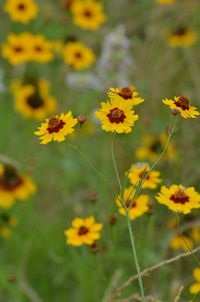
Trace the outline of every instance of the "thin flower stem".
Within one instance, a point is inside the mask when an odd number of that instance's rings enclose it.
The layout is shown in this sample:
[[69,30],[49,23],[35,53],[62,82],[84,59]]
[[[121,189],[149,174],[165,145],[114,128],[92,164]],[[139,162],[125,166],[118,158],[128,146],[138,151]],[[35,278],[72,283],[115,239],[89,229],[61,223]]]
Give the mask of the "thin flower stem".
[[112,138],[112,142],[111,151],[113,163],[114,167],[118,182],[120,190],[121,193],[122,191],[122,186],[118,171],[115,158],[114,149],[114,142],[116,134],[117,133],[114,133]]

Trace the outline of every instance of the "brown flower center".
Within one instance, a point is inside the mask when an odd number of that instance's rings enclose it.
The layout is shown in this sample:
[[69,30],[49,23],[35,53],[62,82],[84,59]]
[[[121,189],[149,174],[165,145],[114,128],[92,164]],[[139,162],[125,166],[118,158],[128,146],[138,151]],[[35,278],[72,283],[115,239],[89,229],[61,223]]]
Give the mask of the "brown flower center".
[[131,208],[135,208],[136,207],[136,203],[132,200],[127,200],[125,203],[126,208],[129,208],[131,204]]
[[185,194],[184,190],[180,189],[178,191],[173,194],[170,198],[170,200],[171,200],[177,204],[184,204],[188,202],[189,202],[189,197]]
[[158,153],[156,152],[160,151],[161,147],[162,147],[160,141],[159,140],[155,140],[150,147],[150,150],[153,152]]
[[44,104],[44,103],[38,92],[35,92],[35,93],[27,98],[27,104],[33,109],[37,109],[43,106]]
[[1,188],[8,191],[12,191],[14,190],[23,183],[23,181],[16,171],[12,166],[8,166],[8,165],[4,167],[4,172],[2,176],[0,178],[0,188]]
[[24,11],[26,7],[24,3],[20,3],[18,6],[18,9],[23,11],[23,9]]
[[64,127],[65,123],[64,121],[58,118],[54,117],[55,118],[51,118],[48,123],[48,127],[47,130],[49,133],[49,134],[53,133],[57,133]]
[[18,53],[23,51],[23,48],[19,46],[15,46],[17,47],[14,47],[14,51]]
[[85,235],[89,232],[89,229],[87,227],[83,226],[81,226],[78,231],[78,235],[80,236]]
[[131,99],[133,96],[133,91],[128,87],[124,87],[123,89],[122,87],[118,93],[119,96],[126,100]]
[[[144,179],[145,178],[146,180],[148,180],[150,175],[148,175],[148,172],[144,170],[138,176],[139,176],[139,178]],[[148,176],[147,175],[148,175]]]
[[80,52],[76,52],[75,55],[75,57],[79,59],[82,58],[82,53]]
[[175,103],[176,106],[179,107],[183,110],[189,110],[189,108],[190,100],[187,98],[183,96],[179,96],[181,97],[178,97],[178,99]]
[[126,117],[123,110],[121,110],[118,108],[113,108],[115,109],[111,109],[109,114],[107,114],[107,118],[108,117],[110,122],[113,123],[118,123],[116,124],[122,123],[123,123],[123,122]]
[[187,30],[185,27],[179,27],[179,28],[173,31],[173,35],[184,36],[186,34]]
[[84,16],[88,18],[91,18],[92,16],[92,12],[89,10],[85,10],[84,12]]

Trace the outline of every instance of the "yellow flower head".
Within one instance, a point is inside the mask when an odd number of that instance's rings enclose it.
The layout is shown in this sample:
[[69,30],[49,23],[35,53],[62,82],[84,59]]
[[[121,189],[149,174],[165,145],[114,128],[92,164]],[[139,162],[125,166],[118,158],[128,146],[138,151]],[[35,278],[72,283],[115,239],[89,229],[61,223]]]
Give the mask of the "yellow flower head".
[[139,117],[138,115],[135,115],[133,110],[132,109],[132,104],[128,103],[125,103],[123,99],[119,98],[120,99],[111,99],[110,101],[104,102],[101,103],[101,107],[98,112],[97,110],[95,113],[96,117],[100,120],[102,125],[101,126],[103,130],[108,131],[120,133],[130,133],[135,122]]
[[0,215],[0,236],[1,236],[5,238],[6,238],[10,237],[12,230],[12,228],[16,227],[18,223],[18,220],[14,217],[12,217],[6,213],[4,213]]
[[16,169],[9,165],[0,165],[0,207],[5,208],[11,208],[15,201],[15,199],[25,200],[36,191],[36,187],[35,185],[29,177],[25,174],[20,175],[16,170]]
[[[147,164],[143,163],[139,163],[131,166],[131,168],[127,173],[129,179],[131,183],[131,184],[136,185],[143,179],[144,179],[145,175],[147,175],[150,169],[150,168]],[[158,184],[162,182],[162,180],[158,177],[160,177],[160,173],[161,172],[152,170],[149,174],[144,182],[143,181],[142,188],[148,188],[153,189],[157,188]]]
[[193,239],[197,242],[200,242],[200,231],[199,227],[193,227],[191,230],[191,235]]
[[137,92],[135,87],[133,86],[129,86],[131,87],[113,88],[109,88],[108,95],[109,97],[113,99],[117,98],[121,98],[125,101],[123,102],[130,102],[133,106],[141,103],[145,100],[138,96],[138,92]]
[[193,247],[193,242],[188,236],[184,235],[175,235],[175,237],[174,235],[170,241],[170,247],[175,250],[181,249],[185,251],[185,252],[190,251]]
[[73,118],[72,113],[70,110],[68,113],[64,114],[63,113],[59,116],[57,115],[53,117],[50,119],[45,119],[47,120],[43,123],[41,125],[38,129],[34,134],[40,136],[41,144],[46,144],[52,141],[52,140],[60,142],[64,141],[66,136],[72,133],[73,133],[74,129],[73,127],[78,123],[77,118]]
[[[147,159],[151,161],[155,161],[163,150],[167,142],[168,136],[164,133],[162,133],[157,137],[149,135],[146,134],[142,136],[142,146],[137,148],[135,152],[135,157],[140,160],[142,160]],[[167,149],[163,158],[164,160],[171,159],[175,159],[177,156],[177,152],[173,144],[174,143],[169,142]]]
[[4,6],[4,10],[8,13],[10,17],[13,21],[17,21],[23,23],[27,23],[31,20],[35,18],[38,12],[38,6],[34,0],[7,0]]
[[30,44],[31,50],[31,60],[37,62],[42,63],[46,63],[52,60],[53,58],[52,47],[52,43],[46,39],[43,35],[32,35],[32,40]]
[[197,35],[195,31],[182,27],[175,30],[168,30],[166,33],[166,38],[169,45],[169,46],[174,48],[179,47],[183,47],[183,48],[192,46],[196,41],[197,39]]
[[181,116],[187,119],[188,118],[195,118],[200,114],[196,109],[198,108],[191,106],[190,105],[190,101],[187,97],[183,96],[177,96],[179,97],[174,97],[174,100],[170,99],[164,99],[162,100],[164,104],[168,105],[173,112],[174,110],[180,113]]
[[95,60],[96,59],[95,55],[92,50],[86,47],[83,43],[79,42],[68,42],[64,48],[64,59],[65,63],[71,65],[74,69],[78,70],[89,67]]
[[170,4],[175,2],[177,0],[155,0],[158,2],[156,3],[163,4]]
[[95,30],[97,30],[101,25],[103,23],[106,21],[106,17],[104,13],[103,12],[103,4],[99,2],[92,0],[84,0],[86,1],[78,0],[74,0],[73,2],[72,0],[72,5],[70,6],[72,14],[73,14],[73,23],[77,25],[84,29]]
[[183,212],[181,213],[186,214],[190,213],[193,208],[200,208],[200,194],[199,194],[195,191],[194,187],[190,187],[186,188],[181,185],[173,185],[169,188],[165,187],[167,186],[163,186],[161,187],[161,191],[156,197],[157,201],[160,203],[165,205],[170,209],[175,212]]
[[141,216],[146,212],[148,212],[149,208],[148,205],[149,199],[148,195],[140,195],[134,200],[133,200],[135,193],[136,190],[132,187],[130,186],[124,190],[124,192],[123,199],[121,194],[118,195],[116,199],[116,203],[118,207],[119,211],[122,215],[126,216],[126,212],[123,206],[123,204],[128,208],[132,205],[128,213],[131,220],[133,220]]
[[49,114],[55,112],[56,108],[56,100],[49,94],[50,86],[46,80],[41,79],[32,84],[24,83],[21,81],[15,81],[12,85],[12,90],[15,103],[15,107],[16,111],[20,113],[25,117],[29,118],[33,118],[37,120],[41,120],[45,118]]
[[65,230],[64,234],[66,235],[67,239],[66,243],[70,245],[76,246],[80,246],[84,244],[91,245],[97,240],[100,239],[100,230],[102,229],[103,225],[103,224],[95,222],[95,217],[91,216],[84,219],[80,218],[75,218],[72,222],[72,228]]
[[196,280],[196,284],[195,282],[190,288],[190,293],[193,294],[197,294],[200,290],[200,267],[196,267],[193,271],[193,275],[195,280]]

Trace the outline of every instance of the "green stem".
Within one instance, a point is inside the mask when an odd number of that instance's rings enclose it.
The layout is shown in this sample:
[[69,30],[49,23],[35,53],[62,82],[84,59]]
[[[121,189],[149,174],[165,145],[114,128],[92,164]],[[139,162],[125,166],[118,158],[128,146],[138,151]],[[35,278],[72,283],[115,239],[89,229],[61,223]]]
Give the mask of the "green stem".
[[115,171],[117,178],[120,190],[121,193],[122,191],[122,187],[121,182],[118,171],[115,158],[114,149],[114,142],[116,133],[113,134],[112,143],[111,150],[112,158],[114,166]]

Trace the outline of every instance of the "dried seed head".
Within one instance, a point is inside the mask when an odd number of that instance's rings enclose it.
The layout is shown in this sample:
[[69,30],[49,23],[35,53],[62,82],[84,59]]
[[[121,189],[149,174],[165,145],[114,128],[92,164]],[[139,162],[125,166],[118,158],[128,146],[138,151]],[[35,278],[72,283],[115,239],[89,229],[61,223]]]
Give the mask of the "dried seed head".
[[108,221],[111,226],[115,225],[117,220],[117,219],[116,215],[111,215],[110,217],[109,215]]
[[95,242],[91,245],[90,246],[90,251],[94,253],[96,253],[100,251],[100,249],[97,244],[97,242]]

